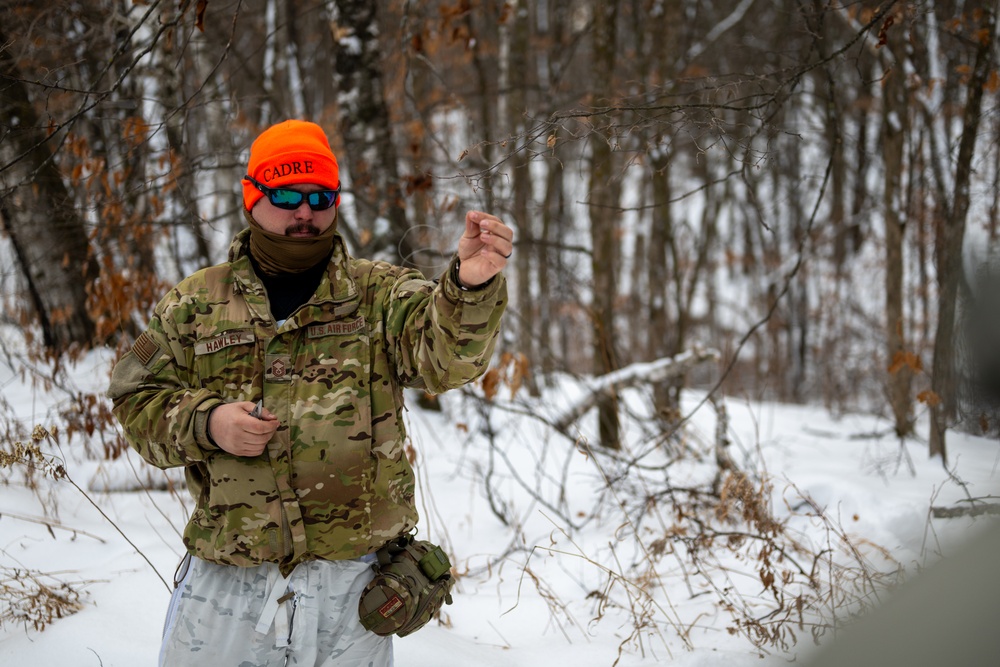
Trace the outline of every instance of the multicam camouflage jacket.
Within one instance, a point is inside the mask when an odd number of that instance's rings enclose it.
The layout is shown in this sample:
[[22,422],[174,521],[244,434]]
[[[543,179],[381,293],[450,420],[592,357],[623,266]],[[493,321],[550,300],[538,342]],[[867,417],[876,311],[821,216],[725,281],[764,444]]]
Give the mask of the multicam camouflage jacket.
[[[234,238],[228,262],[198,272],[181,282],[160,301],[148,328],[116,366],[108,393],[128,441],[148,462],[162,468],[183,466],[196,506],[183,535],[188,552],[211,562],[243,566],[276,561],[286,573],[302,560],[356,558],[415,526],[414,475],[404,452],[403,387],[420,387],[435,394],[471,381],[484,371],[493,350],[507,298],[502,274],[477,291],[460,290],[450,270],[435,284],[416,271],[350,257],[338,236],[328,270],[312,298],[280,325],[272,319],[265,289],[253,271],[247,252],[247,230]],[[208,411],[224,402],[261,400],[281,423],[262,456],[234,457],[211,443],[206,430]]]

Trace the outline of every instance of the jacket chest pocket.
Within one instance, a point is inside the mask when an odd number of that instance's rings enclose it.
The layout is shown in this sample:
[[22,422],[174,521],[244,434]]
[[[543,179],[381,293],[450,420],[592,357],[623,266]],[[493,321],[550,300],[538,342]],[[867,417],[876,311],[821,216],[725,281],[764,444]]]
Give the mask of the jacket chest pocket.
[[372,432],[371,385],[371,341],[365,321],[360,317],[354,320],[336,321],[307,327],[298,351],[294,356],[295,375],[302,380],[293,393],[296,401],[292,407],[293,429],[293,455],[296,486],[301,492],[310,488],[310,500],[343,504],[355,499],[369,476]]
[[313,408],[335,424],[349,420],[353,423],[360,418],[370,422],[370,387],[371,347],[366,322],[362,316],[355,319],[313,325],[306,328],[299,353],[295,355],[295,374],[304,380]]
[[256,336],[252,330],[231,330],[196,341],[194,345],[194,369],[201,387],[218,393],[233,400],[249,400],[254,394],[254,379],[257,374],[256,349]]

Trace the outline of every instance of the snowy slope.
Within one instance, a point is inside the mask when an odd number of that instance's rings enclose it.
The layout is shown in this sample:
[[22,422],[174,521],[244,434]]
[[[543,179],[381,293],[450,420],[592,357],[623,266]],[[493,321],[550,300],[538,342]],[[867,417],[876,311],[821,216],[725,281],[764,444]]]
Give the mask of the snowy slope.
[[[593,429],[592,415],[580,420],[576,443],[549,430],[535,417],[558,414],[584,391],[581,385],[565,378],[538,399],[497,397],[501,407],[485,412],[479,391],[445,395],[443,412],[427,412],[410,400],[409,422],[421,492],[422,534],[445,544],[460,575],[455,604],[445,608],[445,625],[432,624],[411,637],[395,640],[398,667],[469,665],[533,667],[672,664],[697,666],[780,664],[813,651],[807,631],[789,648],[756,649],[742,636],[728,632],[732,619],[708,592],[685,578],[681,564],[664,559],[646,597],[619,578],[641,574],[647,554],[629,536],[634,518],[614,507],[629,498],[632,478],[607,482],[612,464],[587,452]],[[136,475],[163,478],[132,454],[112,463],[90,459],[76,442],[57,451],[71,477],[101,509],[65,480],[28,489],[19,470],[8,471],[0,502],[0,564],[4,580],[24,580],[28,571],[57,591],[64,582],[80,594],[80,612],[50,622],[42,632],[8,621],[0,631],[0,665],[138,667],[155,665],[168,588],[180,551],[180,533],[191,504],[189,498],[162,490],[149,492],[89,490],[130,487]],[[951,472],[926,457],[926,445],[882,436],[888,425],[874,416],[856,415],[835,419],[819,408],[728,401],[730,452],[738,463],[769,474],[774,515],[786,519],[804,539],[822,547],[830,531],[797,515],[806,495],[867,554],[873,567],[890,567],[894,560],[912,572],[955,550],[962,540],[990,523],[987,519],[929,519],[929,506],[948,506],[997,493],[998,443],[959,434],[949,436]],[[0,385],[7,413],[16,415],[26,429],[52,422],[66,392],[35,389],[7,367],[0,367]],[[99,391],[107,377],[109,354],[95,353],[70,370],[65,382],[80,392]],[[676,486],[695,483],[710,467],[706,461],[680,462],[646,474],[644,484],[655,486],[660,473]],[[702,405],[688,425],[691,441],[711,441],[715,415]],[[626,422],[633,453],[649,447],[653,430],[639,418]],[[760,583],[737,569],[738,562],[719,556],[752,605]],[[628,394],[632,413],[643,414],[643,395]],[[643,460],[666,462],[669,456],[656,452]],[[637,616],[649,623],[636,633]]]

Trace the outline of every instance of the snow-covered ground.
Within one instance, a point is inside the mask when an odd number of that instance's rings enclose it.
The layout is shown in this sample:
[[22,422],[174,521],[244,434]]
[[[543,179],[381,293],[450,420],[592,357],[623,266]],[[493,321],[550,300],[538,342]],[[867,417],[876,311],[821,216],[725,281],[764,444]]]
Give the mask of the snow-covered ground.
[[[443,412],[428,412],[410,400],[409,423],[420,483],[421,535],[444,543],[460,577],[454,604],[445,608],[445,624],[434,623],[394,644],[397,667],[468,666],[523,667],[639,665],[722,666],[782,664],[813,651],[808,628],[788,648],[754,648],[742,634],[729,632],[734,617],[721,608],[712,583],[690,571],[683,558],[662,557],[652,579],[647,568],[656,530],[670,531],[671,513],[663,489],[701,484],[714,459],[671,461],[677,450],[656,444],[656,432],[641,417],[645,397],[639,390],[625,395],[637,419],[626,419],[627,457],[649,450],[633,476],[617,477],[623,463],[588,450],[594,432],[593,414],[580,421],[576,442],[551,430],[538,417],[558,415],[584,392],[583,385],[565,378],[535,399],[501,389],[495,408],[484,410],[480,390],[443,396]],[[20,469],[8,470],[0,499],[0,580],[37,578],[57,591],[64,583],[80,593],[81,611],[49,622],[43,632],[9,621],[0,630],[0,664],[40,667],[145,667],[155,665],[169,582],[182,550],[179,534],[192,503],[184,493],[99,490],[128,487],[135,476],[149,473],[134,453],[111,463],[87,457],[78,439],[55,450],[70,477],[90,498],[65,480],[26,488]],[[737,464],[769,475],[773,515],[819,551],[842,531],[871,568],[891,569],[893,560],[912,572],[948,554],[989,521],[984,518],[930,519],[930,506],[960,506],[965,498],[996,495],[999,448],[995,441],[949,433],[949,471],[927,456],[923,442],[901,443],[885,434],[889,424],[869,414],[833,418],[821,408],[752,403],[727,397],[731,456]],[[71,399],[60,388],[43,392],[13,372],[9,364],[0,364],[0,388],[8,421],[14,415],[26,429],[55,422],[54,411]],[[718,589],[744,587],[747,606],[764,605],[757,563],[743,563],[716,543],[723,584]],[[66,383],[79,392],[101,392],[111,355],[95,352],[68,372]],[[705,403],[688,422],[688,443],[711,455],[716,413]],[[809,497],[827,518],[823,523],[802,509]],[[636,488],[650,493],[646,503],[636,502]],[[701,397],[692,392],[687,407],[693,410]]]

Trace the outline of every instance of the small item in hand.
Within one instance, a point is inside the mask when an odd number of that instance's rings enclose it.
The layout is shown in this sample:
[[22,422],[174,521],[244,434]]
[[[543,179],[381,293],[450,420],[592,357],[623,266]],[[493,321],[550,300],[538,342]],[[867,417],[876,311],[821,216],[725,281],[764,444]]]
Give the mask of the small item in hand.
[[248,415],[257,419],[262,419],[263,401],[262,399],[257,402],[255,408]]
[[451,565],[447,556],[440,547],[429,542],[414,539],[412,535],[403,535],[389,542],[377,552],[377,562],[372,566],[377,574],[363,591],[359,605],[359,613],[362,625],[368,630],[381,636],[396,635],[403,637],[418,630],[438,614],[443,604],[452,604],[451,590],[455,582],[450,573]]

